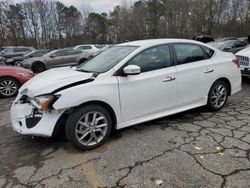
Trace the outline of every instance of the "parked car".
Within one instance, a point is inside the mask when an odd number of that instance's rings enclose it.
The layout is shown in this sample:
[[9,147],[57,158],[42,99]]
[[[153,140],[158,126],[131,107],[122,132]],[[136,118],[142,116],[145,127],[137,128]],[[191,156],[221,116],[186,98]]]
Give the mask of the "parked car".
[[242,75],[242,76],[246,77],[250,77],[250,47],[249,47],[247,48],[246,48],[242,50],[237,53],[236,52],[236,57],[240,59],[240,67]]
[[99,51],[101,49],[99,48],[95,45],[88,44],[90,45],[79,45],[73,48],[73,49],[78,50],[80,50],[84,52],[95,53]]
[[79,50],[67,49],[62,49],[60,50],[55,50],[48,53],[41,57],[27,59],[20,63],[20,66],[30,69],[35,73],[39,73],[44,71],[48,69],[57,67],[75,65],[80,64],[86,61],[91,54],[87,52],[83,52]]
[[215,41],[214,38],[213,38],[209,36],[195,36],[197,37],[193,37],[193,40],[199,41],[205,43],[211,42]]
[[84,64],[74,67],[68,67],[49,70],[38,75],[22,87],[19,94],[13,104],[11,110],[11,116],[13,129],[21,134],[28,135],[37,135],[49,137],[65,124],[66,137],[73,145],[83,150],[96,148],[105,142],[109,136],[112,129],[119,129],[205,105],[213,112],[222,109],[227,102],[228,96],[232,95],[241,90],[241,76],[239,66],[239,61],[233,54],[222,52],[205,44],[193,40],[173,39],[156,39],[150,40],[130,42],[114,46]]
[[8,62],[9,64],[20,65],[21,62],[30,58],[39,57],[43,56],[44,55],[50,51],[46,50],[36,50],[34,51],[33,51],[22,56],[13,57],[8,59]]
[[6,64],[5,63],[5,58],[0,56],[0,65]]
[[14,65],[15,63],[12,58],[17,57],[23,56],[28,53],[30,53],[30,52],[35,50],[34,48],[30,47],[23,47],[19,46],[17,47],[5,47],[3,51],[2,52],[2,57],[6,58],[5,59],[5,64],[10,65]]
[[207,44],[218,49],[225,52],[229,52],[234,53],[234,54],[243,49],[249,46],[246,42],[239,40],[225,40],[227,41],[223,41],[211,42]]
[[34,76],[32,72],[30,70],[24,69],[19,67],[7,66],[0,65],[0,97],[12,97],[18,94],[18,90],[23,84]]

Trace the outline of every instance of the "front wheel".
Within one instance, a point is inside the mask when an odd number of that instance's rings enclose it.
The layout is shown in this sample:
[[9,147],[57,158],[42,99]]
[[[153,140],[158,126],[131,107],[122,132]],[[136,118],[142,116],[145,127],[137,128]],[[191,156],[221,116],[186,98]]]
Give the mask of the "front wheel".
[[212,86],[209,92],[208,99],[208,103],[207,105],[209,109],[213,111],[217,111],[223,108],[227,102],[229,94],[229,90],[227,85],[224,81],[218,80]]
[[102,107],[97,105],[87,105],[89,106],[84,106],[78,109],[73,113],[70,115],[66,123],[65,132],[67,139],[76,147],[81,150],[88,150],[96,148],[101,145],[106,141],[110,134],[112,129],[112,120],[110,115],[108,111]]
[[5,78],[1,78],[0,81],[0,97],[6,97],[4,98],[16,96],[18,92],[18,90],[20,87],[20,85],[18,81],[17,80],[13,78],[8,78],[9,77]]

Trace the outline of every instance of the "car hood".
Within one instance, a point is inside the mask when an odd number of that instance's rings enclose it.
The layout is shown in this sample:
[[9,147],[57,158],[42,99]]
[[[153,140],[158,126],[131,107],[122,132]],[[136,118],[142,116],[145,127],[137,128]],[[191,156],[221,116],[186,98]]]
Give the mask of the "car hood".
[[61,68],[57,68],[46,71],[37,75],[22,86],[19,91],[20,92],[31,97],[37,96],[40,95],[47,94],[51,93],[56,90],[67,85],[86,80],[92,77],[93,73],[85,73],[77,71],[70,67],[65,67]]
[[20,68],[22,67],[12,66],[0,66],[0,71],[2,72],[6,71],[7,72],[15,72],[28,73],[32,73],[32,71],[28,69]]
[[235,54],[237,55],[250,57],[250,47],[246,48],[242,50]]

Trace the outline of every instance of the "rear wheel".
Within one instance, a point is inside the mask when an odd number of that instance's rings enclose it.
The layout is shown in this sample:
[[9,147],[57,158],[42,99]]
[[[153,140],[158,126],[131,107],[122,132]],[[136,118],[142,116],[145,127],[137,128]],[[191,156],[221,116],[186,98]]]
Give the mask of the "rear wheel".
[[217,80],[212,86],[209,92],[208,99],[208,103],[207,105],[209,109],[213,111],[217,111],[223,108],[227,102],[229,93],[229,90],[227,85],[224,81],[220,80]]
[[88,150],[93,149],[101,145],[106,141],[110,134],[112,129],[112,120],[110,115],[107,110],[100,106],[96,105],[87,105],[89,106],[84,106],[76,110],[75,112],[71,114],[67,120],[65,129],[65,133],[67,138],[73,145],[79,149],[84,150]]
[[7,98],[8,97],[12,97],[17,95],[18,91],[19,87],[20,89],[20,85],[19,83],[16,79],[12,78],[1,78],[0,81],[0,96],[3,97]]
[[35,73],[41,73],[41,72],[45,71],[45,67],[43,63],[41,62],[34,62],[32,66],[32,71]]
[[84,59],[79,60],[78,65],[79,65],[85,62],[87,59],[84,58]]

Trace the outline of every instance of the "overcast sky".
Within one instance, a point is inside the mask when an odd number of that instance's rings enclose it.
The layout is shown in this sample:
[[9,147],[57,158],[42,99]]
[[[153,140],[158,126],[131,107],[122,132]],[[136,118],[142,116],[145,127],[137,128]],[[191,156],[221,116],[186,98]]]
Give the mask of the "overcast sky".
[[[112,10],[114,6],[121,4],[125,1],[123,0],[57,0],[63,2],[64,4],[70,6],[68,5],[73,5],[79,8],[83,5],[82,4],[90,5],[90,6],[93,12],[94,11],[99,13],[104,12],[109,12],[109,10]],[[11,0],[14,2],[20,2],[25,0]],[[136,0],[127,0],[127,2],[130,3]]]

